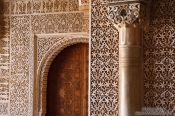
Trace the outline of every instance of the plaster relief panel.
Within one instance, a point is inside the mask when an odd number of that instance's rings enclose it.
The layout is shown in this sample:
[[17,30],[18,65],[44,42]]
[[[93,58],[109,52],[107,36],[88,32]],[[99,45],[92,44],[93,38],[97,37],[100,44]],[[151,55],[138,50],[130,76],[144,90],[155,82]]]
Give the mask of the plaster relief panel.
[[0,115],[3,116],[7,116],[8,114],[8,103],[0,103]]
[[[71,33],[88,32],[88,16],[85,17],[83,11],[79,11],[79,0],[11,0],[4,0],[0,2],[0,50],[0,115],[5,116],[15,116],[19,115],[26,116],[33,116],[33,94],[34,66],[34,39],[33,35],[36,34]],[[47,44],[42,47],[47,47],[40,53],[40,58],[44,56],[48,48]],[[67,39],[63,37],[59,37],[65,40]],[[49,43],[52,43],[50,39]]]
[[30,112],[33,113],[30,111],[29,110],[29,101],[33,99],[31,98],[29,98],[29,90],[30,92],[29,85],[30,81],[29,76],[30,57],[29,57],[31,52],[29,48],[30,48],[30,37],[31,39],[30,32],[30,16],[12,16],[11,21],[12,24],[11,25],[11,49],[11,68],[10,87],[10,115],[13,116],[20,115],[25,116],[29,115]]
[[82,5],[88,5],[90,0],[80,0]]
[[90,115],[93,116],[116,116],[118,113],[118,31],[114,29],[112,25],[108,19],[107,9],[107,5],[105,4],[94,4],[93,6],[92,4],[91,30],[91,88],[90,95],[91,93],[90,100],[91,104],[90,105]]
[[36,34],[45,33],[60,33],[77,32],[81,32],[83,29],[83,13],[81,12],[79,13],[64,13],[56,14],[40,15],[33,15],[32,18],[32,32]]
[[11,10],[12,14],[25,14],[40,13],[44,13],[61,12],[78,11],[79,7],[78,9],[78,0],[14,0],[12,3],[12,8]]

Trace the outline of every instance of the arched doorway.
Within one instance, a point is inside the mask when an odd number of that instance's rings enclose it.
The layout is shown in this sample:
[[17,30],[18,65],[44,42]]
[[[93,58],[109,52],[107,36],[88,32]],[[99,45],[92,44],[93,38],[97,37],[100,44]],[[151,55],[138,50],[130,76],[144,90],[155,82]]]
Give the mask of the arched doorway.
[[49,116],[87,116],[88,114],[88,44],[82,43],[78,43],[80,44],[75,44],[68,47],[61,51],[58,55],[53,61],[50,67],[48,75],[47,88],[47,104],[46,109],[47,107],[46,115]]

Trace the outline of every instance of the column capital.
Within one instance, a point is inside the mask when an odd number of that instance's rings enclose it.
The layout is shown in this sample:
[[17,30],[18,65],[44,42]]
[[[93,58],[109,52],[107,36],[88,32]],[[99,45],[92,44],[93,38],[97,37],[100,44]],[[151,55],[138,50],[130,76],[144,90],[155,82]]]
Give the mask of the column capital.
[[119,28],[123,26],[129,25],[132,26],[136,26],[143,27],[143,28],[148,25],[149,19],[149,8],[151,0],[108,0],[108,14],[109,18],[114,25],[115,27]]

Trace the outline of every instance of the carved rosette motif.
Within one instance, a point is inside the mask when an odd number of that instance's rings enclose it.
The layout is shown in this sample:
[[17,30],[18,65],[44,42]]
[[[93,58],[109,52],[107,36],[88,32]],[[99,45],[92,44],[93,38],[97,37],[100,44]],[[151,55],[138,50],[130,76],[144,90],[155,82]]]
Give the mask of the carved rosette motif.
[[78,11],[79,7],[78,6],[78,0],[32,0],[34,1],[30,0],[14,0],[11,4],[11,13],[14,14],[24,14],[41,13],[46,13],[59,12],[63,12],[68,11],[66,12],[73,11]]

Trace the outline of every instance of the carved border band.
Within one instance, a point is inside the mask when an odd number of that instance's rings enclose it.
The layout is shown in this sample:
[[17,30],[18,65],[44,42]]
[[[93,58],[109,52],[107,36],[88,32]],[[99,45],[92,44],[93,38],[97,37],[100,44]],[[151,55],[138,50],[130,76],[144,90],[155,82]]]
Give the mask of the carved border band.
[[[47,35],[41,36],[37,36],[35,39],[38,51],[37,53],[38,55],[36,56],[40,56],[38,60],[37,60],[39,64],[37,64],[38,68],[37,67],[38,71],[36,73],[36,79],[35,86],[38,90],[35,91],[35,95],[36,101],[39,103],[36,103],[36,110],[35,114],[38,115],[37,113],[39,113],[39,115],[44,115],[46,112],[46,99],[47,81],[47,75],[48,71],[53,59],[57,56],[59,52],[68,46],[78,43],[88,43],[89,41],[88,37],[89,38],[87,34],[79,33],[81,34],[74,34],[68,35],[70,34],[60,35],[51,35],[45,36]],[[40,52],[44,52],[44,54],[41,56]],[[43,44],[41,43],[49,43],[47,44]],[[49,49],[44,49],[45,47]]]

